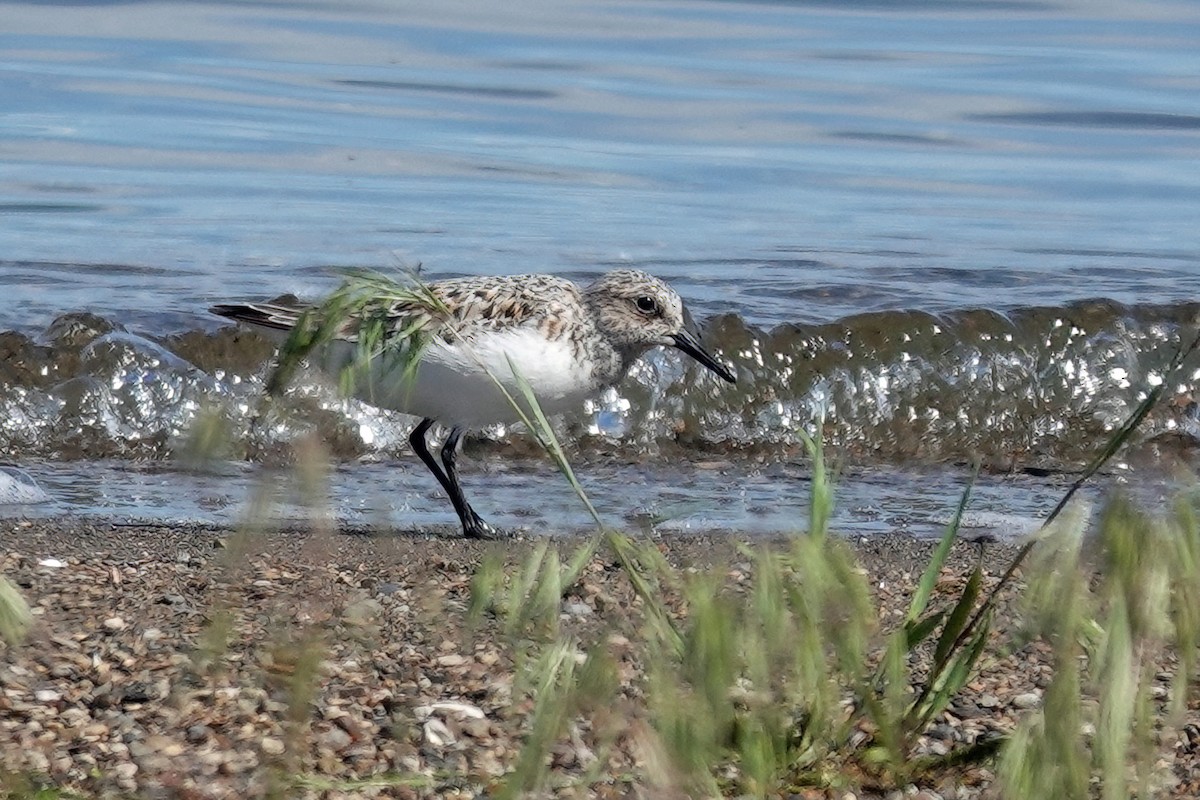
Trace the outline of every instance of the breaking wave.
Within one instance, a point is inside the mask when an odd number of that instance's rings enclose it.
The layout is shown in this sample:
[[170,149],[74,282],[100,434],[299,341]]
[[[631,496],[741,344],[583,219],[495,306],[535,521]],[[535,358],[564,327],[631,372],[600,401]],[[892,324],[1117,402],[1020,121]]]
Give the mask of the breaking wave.
[[[556,424],[578,455],[621,452],[652,460],[692,452],[721,452],[733,457],[786,461],[802,453],[801,433],[823,417],[825,441],[855,463],[978,461],[994,469],[1071,469],[1090,458],[1104,437],[1124,420],[1153,384],[1161,383],[1175,350],[1195,335],[1198,304],[1131,307],[1099,301],[1002,313],[980,309],[938,315],[921,312],[869,313],[822,325],[782,325],[764,331],[731,314],[709,320],[704,334],[714,350],[737,367],[738,385],[726,385],[673,352],[653,352],[636,365],[623,384]],[[340,398],[331,381],[313,373],[303,373],[284,399],[264,406],[261,395],[274,350],[263,338],[231,327],[152,336],[125,330],[118,322],[87,314],[66,314],[37,336],[0,332],[0,454],[9,459],[173,458],[185,455],[198,439],[217,437],[221,451],[234,458],[266,458],[285,453],[299,436],[315,431],[342,459],[403,452],[413,419]],[[1192,396],[1200,379],[1200,358],[1192,355],[1141,433],[1141,443],[1188,453],[1200,438],[1200,422]],[[520,430],[495,427],[478,438],[533,449]]]

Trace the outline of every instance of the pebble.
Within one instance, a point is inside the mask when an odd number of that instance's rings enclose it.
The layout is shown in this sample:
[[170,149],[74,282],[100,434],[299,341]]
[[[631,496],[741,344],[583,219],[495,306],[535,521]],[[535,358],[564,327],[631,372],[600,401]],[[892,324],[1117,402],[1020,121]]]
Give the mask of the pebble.
[[423,729],[425,740],[431,744],[438,747],[443,747],[451,744],[456,740],[453,734],[450,730],[442,721],[435,717],[432,717],[423,723]]
[[188,727],[185,734],[188,741],[194,744],[205,742],[212,734],[212,730],[209,726],[202,724],[196,724]]
[[939,724],[933,726],[926,734],[932,738],[949,741],[956,738],[956,731],[954,727],[946,724]]
[[335,753],[339,753],[352,744],[353,740],[349,733],[339,727],[332,727],[319,734],[318,738],[320,745],[327,748]]
[[260,746],[266,755],[276,756],[283,754],[286,750],[286,746],[283,740],[271,737],[266,737],[261,740]]
[[[82,536],[57,522],[37,539],[38,524],[21,536],[25,560],[0,555],[0,574],[10,575],[40,614],[38,645],[6,650],[0,665],[0,769],[49,776],[79,796],[188,797],[259,797],[283,756],[294,756],[299,774],[335,786],[357,786],[380,775],[413,775],[413,786],[322,791],[322,797],[402,797],[408,800],[474,796],[464,781],[491,780],[511,771],[521,755],[533,705],[517,670],[520,658],[492,615],[468,627],[466,617],[479,552],[474,543],[402,538],[264,535],[248,549],[241,534],[230,534],[230,550],[205,560],[183,551],[207,547],[213,533],[161,528],[104,528]],[[598,557],[586,569],[552,620],[571,636],[596,641],[616,666],[621,685],[614,708],[590,709],[549,750],[557,785],[574,786],[598,757],[600,800],[643,794],[634,739],[603,728],[641,701],[643,643],[637,602],[620,570]],[[1049,657],[1035,644],[988,667],[920,739],[919,754],[934,755],[1011,730],[1018,709],[1040,706]],[[902,616],[918,569],[893,567],[893,552],[866,572],[891,590],[880,617]],[[951,792],[943,781],[892,793],[899,800],[974,800],[995,777],[984,769],[970,769],[969,788]],[[794,789],[801,800],[864,800],[889,794],[859,789],[851,778],[837,790]],[[303,691],[304,726],[292,751],[290,738],[297,688]],[[1196,762],[1200,732],[1165,757]],[[713,564],[712,549],[663,541],[662,548],[689,547],[694,563]],[[53,571],[36,565],[39,552],[69,558],[70,569]],[[311,684],[298,685],[309,652],[294,645],[311,646],[316,672]],[[737,563],[739,592],[752,585],[753,563]]]
[[420,718],[425,718],[436,712],[443,715],[458,715],[465,718],[478,719],[483,719],[487,716],[484,711],[478,707],[470,704],[457,701],[440,701],[427,706],[419,706],[414,709],[414,713]]
[[573,602],[564,602],[562,606],[563,613],[569,616],[586,616],[595,613],[591,606],[584,602],[575,601]]

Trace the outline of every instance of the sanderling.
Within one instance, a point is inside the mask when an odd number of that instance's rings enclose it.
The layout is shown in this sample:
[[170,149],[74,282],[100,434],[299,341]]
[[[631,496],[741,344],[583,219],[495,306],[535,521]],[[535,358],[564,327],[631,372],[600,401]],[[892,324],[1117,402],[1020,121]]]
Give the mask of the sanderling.
[[[453,279],[423,285],[429,301],[408,297],[378,297],[373,319],[384,321],[383,340],[420,335],[426,337],[417,360],[403,358],[404,346],[368,353],[368,367],[350,389],[355,396],[375,406],[421,417],[408,441],[449,496],[467,537],[486,538],[496,533],[466,501],[456,470],[456,448],[465,430],[515,420],[519,416],[497,381],[514,397],[520,397],[516,375],[524,377],[547,416],[579,406],[585,398],[621,381],[634,361],[653,346],[676,347],[725,380],[733,384],[735,375],[701,346],[695,325],[678,294],[660,279],[637,270],[615,270],[582,289],[567,279],[541,274]],[[247,324],[279,340],[286,339],[307,309],[273,304],[250,303],[213,305],[211,312]],[[335,374],[363,357],[359,334],[367,312],[359,309],[340,322],[316,363]],[[451,428],[440,452],[441,469],[428,449],[426,434],[436,421]]]

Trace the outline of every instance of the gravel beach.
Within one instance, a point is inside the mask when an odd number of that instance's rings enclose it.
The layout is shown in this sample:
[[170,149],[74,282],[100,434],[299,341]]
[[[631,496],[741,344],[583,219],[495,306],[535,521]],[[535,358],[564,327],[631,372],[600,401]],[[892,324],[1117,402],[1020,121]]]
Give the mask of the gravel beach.
[[[0,522],[5,535],[2,569],[34,608],[28,640],[0,656],[0,762],[7,780],[53,786],[87,796],[170,798],[337,797],[489,797],[497,779],[515,764],[532,704],[515,686],[513,651],[496,622],[468,620],[472,576],[486,557],[517,565],[533,545],[528,542],[477,542],[400,532],[288,531],[242,534],[207,527],[122,524],[68,518]],[[920,745],[929,754],[1011,729],[1021,715],[1038,706],[1051,674],[1045,646],[1037,642],[992,659]],[[552,797],[664,797],[645,781],[635,688],[611,705],[630,727],[599,764],[585,725],[576,725],[551,751]],[[602,642],[619,656],[622,687],[639,686],[640,661],[631,650],[641,607],[624,576],[602,549],[564,598],[562,621],[585,642]],[[897,536],[852,542],[873,589],[883,627],[901,619],[934,543]],[[731,582],[749,581],[749,565],[731,536],[665,538],[655,543],[670,564],[720,572]],[[1162,742],[1163,796],[1195,797],[1200,787],[1200,730],[1194,725]],[[927,799],[991,796],[994,775],[987,765],[952,769],[905,793]],[[996,578],[1016,551],[1012,544],[958,544],[941,580],[949,589],[962,581],[981,550],[987,575]],[[870,786],[840,786],[794,796],[840,798],[890,796]],[[1013,623],[1013,610],[1004,605],[999,629]],[[1200,720],[1194,700],[1187,722]]]

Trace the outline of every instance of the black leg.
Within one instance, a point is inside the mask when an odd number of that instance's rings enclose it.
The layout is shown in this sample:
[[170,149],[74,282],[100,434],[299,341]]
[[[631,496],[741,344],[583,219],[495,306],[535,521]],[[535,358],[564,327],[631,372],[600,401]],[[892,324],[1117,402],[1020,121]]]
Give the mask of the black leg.
[[448,484],[447,491],[450,495],[451,500],[459,514],[465,536],[469,538],[493,538],[496,531],[478,515],[466,500],[458,478],[456,466],[457,445],[464,431],[462,427],[456,427],[451,430],[441,451],[441,458]]
[[435,420],[426,417],[417,425],[410,434],[409,441],[411,447],[437,479],[439,483],[447,493],[451,492],[450,484],[433,456],[428,449],[426,437],[429,428],[434,424]]
[[444,472],[428,449],[426,438],[429,429],[436,421],[426,417],[415,427],[409,437],[410,446],[435,477],[449,497],[462,525],[465,536],[473,538],[486,538],[494,534],[493,530],[478,516],[466,501],[455,468],[455,449],[463,431],[459,428],[453,428],[441,452],[442,461],[447,466]]

